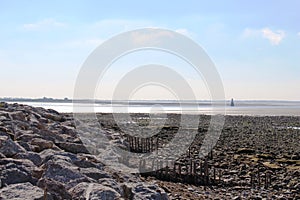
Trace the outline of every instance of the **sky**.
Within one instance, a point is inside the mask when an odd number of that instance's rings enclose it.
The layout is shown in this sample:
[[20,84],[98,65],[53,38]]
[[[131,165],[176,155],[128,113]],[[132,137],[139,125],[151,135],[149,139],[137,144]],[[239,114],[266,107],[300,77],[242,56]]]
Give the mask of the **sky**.
[[[247,100],[300,100],[300,1],[294,0],[268,0],[264,1],[256,0],[251,1],[237,0],[209,1],[189,0],[185,1],[173,0],[160,1],[156,0],[148,1],[129,0],[119,1],[115,0],[105,1],[34,1],[0,0],[0,97],[25,97],[36,98],[46,96],[56,98],[72,98],[77,77],[84,62],[97,46],[114,36],[123,32],[146,27],[154,27],[172,30],[185,35],[199,44],[213,61],[223,83],[226,99],[233,98]],[[209,92],[202,77],[195,75],[191,67],[175,58],[160,52],[145,52],[141,54],[137,53],[115,63],[99,82],[95,97],[102,99],[111,99],[116,86],[122,77],[138,64],[149,63],[153,59],[169,65],[186,79],[193,89],[198,99],[209,99]],[[133,98],[142,99],[170,99],[175,96],[169,91],[156,85],[144,87],[133,94]]]

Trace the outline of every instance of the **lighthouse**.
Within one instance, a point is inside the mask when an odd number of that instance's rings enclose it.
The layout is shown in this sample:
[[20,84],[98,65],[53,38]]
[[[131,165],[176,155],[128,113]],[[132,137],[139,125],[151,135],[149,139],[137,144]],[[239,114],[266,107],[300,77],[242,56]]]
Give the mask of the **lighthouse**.
[[230,105],[232,107],[234,107],[234,101],[232,97]]

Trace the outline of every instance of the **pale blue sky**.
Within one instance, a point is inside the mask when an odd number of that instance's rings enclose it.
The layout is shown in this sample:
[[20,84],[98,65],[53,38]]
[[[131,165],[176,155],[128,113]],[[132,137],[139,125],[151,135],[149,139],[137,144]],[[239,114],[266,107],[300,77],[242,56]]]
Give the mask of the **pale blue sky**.
[[[81,65],[91,52],[103,41],[116,34],[138,28],[151,27],[167,28],[185,34],[193,39],[203,47],[214,62],[222,78],[225,90],[226,98],[251,99],[300,100],[300,1],[279,0],[259,1],[224,1],[170,1],[73,1],[32,1],[0,0],[0,71],[0,97],[40,97],[45,96],[62,98],[66,96],[71,98],[73,94],[74,84]],[[108,98],[113,87],[107,82],[103,84],[108,89],[101,94],[101,98]],[[119,78],[113,74],[118,71],[117,67],[106,80],[116,80]],[[198,84],[197,77],[187,75],[191,82]],[[181,71],[190,72],[185,66],[175,66]],[[198,98],[207,98],[204,94]]]

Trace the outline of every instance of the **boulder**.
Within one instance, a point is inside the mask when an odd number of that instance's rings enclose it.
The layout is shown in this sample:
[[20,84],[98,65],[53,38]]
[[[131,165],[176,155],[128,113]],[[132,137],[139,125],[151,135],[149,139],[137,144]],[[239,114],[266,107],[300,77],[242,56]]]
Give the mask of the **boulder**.
[[66,185],[62,183],[54,180],[52,179],[42,178],[42,180],[41,178],[37,184],[40,188],[44,188],[47,192],[51,194],[55,200],[71,200],[72,198],[65,186]]
[[[155,185],[144,184],[140,183],[141,184],[137,184],[134,186],[130,185],[128,186],[133,188],[132,189],[133,199],[137,200],[140,199],[146,199],[163,200],[168,200],[168,196],[164,190]],[[127,183],[126,185],[128,185]]]
[[21,111],[16,111],[14,112],[10,112],[9,115],[12,120],[26,121],[26,115]]
[[36,186],[34,186],[30,183],[28,182],[23,183],[13,184],[1,189],[0,190],[0,199],[3,200],[23,200],[27,199],[34,200],[45,200],[43,199],[51,200],[53,199],[51,195],[50,194],[45,192],[40,188]]
[[96,168],[102,170],[104,169],[104,164],[98,160],[97,160],[95,156],[87,154],[77,154],[77,156],[78,160],[74,160],[73,163],[77,166],[81,168]]
[[49,162],[50,161],[57,162],[64,161],[68,163],[68,165],[72,164],[73,163],[78,160],[79,160],[75,154],[67,152],[61,152],[50,149],[47,149],[39,153],[43,161],[42,163],[45,164]]
[[39,166],[40,165],[42,161],[41,157],[38,153],[32,152],[28,151],[30,152],[20,153],[17,154],[12,158],[17,159],[27,159],[31,161],[37,166]]
[[99,183],[104,186],[106,186],[112,188],[123,196],[123,190],[121,185],[113,179],[111,178],[101,178],[103,179],[99,179],[98,182]]
[[65,160],[61,159],[53,159],[42,165],[42,168],[46,169],[42,177],[44,179],[48,179],[53,180],[57,182],[59,182],[65,185],[67,189],[68,189],[76,185],[81,182],[93,182],[93,179],[91,179],[86,176],[80,172],[80,168]]
[[56,113],[50,113],[44,112],[40,114],[42,115],[42,116],[47,119],[58,122],[64,122],[65,120],[65,118],[63,116]]
[[57,142],[56,145],[60,148],[68,152],[75,153],[75,154],[80,153],[89,153],[85,146],[82,144],[73,143],[67,142]]
[[40,171],[31,161],[22,159],[17,160],[9,158],[5,158],[0,160],[0,178],[3,186],[4,185],[8,185],[17,183],[28,182],[34,183],[37,181],[35,177],[39,175],[37,174],[41,174]]
[[11,140],[10,137],[6,136],[0,136],[0,153],[1,153],[7,157],[11,157],[17,154],[18,153],[27,151],[23,148],[23,147]]
[[97,183],[89,183],[83,182],[70,189],[69,192],[71,195],[73,200],[94,200],[98,199],[109,200],[113,200],[121,198],[121,196],[118,192],[111,188]]
[[7,157],[3,154],[1,153],[0,153],[0,159],[5,158]]
[[52,141],[45,140],[40,138],[35,138],[31,141],[31,145],[33,145],[37,147],[34,149],[36,152],[40,152],[45,149],[51,149],[53,146],[54,145]]
[[111,176],[107,173],[102,170],[100,170],[96,168],[80,168],[80,172],[88,177],[93,178],[91,179],[97,180],[105,178],[111,178]]

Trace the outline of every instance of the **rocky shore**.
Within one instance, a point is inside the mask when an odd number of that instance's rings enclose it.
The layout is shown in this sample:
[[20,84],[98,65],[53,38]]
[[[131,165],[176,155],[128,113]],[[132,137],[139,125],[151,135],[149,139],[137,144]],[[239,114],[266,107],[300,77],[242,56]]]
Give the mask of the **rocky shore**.
[[[145,176],[145,180],[154,182],[163,188],[168,194],[170,199],[300,199],[300,187],[300,117],[294,116],[226,116],[225,122],[222,132],[218,141],[209,155],[203,158],[199,157],[199,150],[206,134],[210,123],[210,116],[202,115],[199,121],[198,133],[189,150],[175,161],[177,170],[172,170],[174,166],[169,164],[167,174],[165,169],[160,173],[156,172],[149,176]],[[177,132],[180,126],[180,115],[174,114],[168,114],[165,118],[166,121],[163,127],[156,136],[158,139],[158,146],[161,148],[171,140]],[[126,126],[126,132],[136,133],[135,124],[149,128],[150,118],[148,114],[131,114],[133,121],[129,122],[119,122],[122,126]],[[98,118],[104,128],[115,133],[122,134],[122,129],[115,123],[111,114],[99,114]],[[201,178],[202,171],[204,163],[208,163],[208,175],[211,177],[212,181],[204,186],[201,182],[197,184],[189,184],[186,180],[197,176]],[[156,119],[161,120],[163,116],[157,115],[151,115],[152,121]],[[190,115],[191,120],[196,116]],[[190,130],[186,128],[185,132],[188,133]],[[178,165],[182,167],[178,171]],[[192,162],[196,164],[190,164]]]
[[75,200],[90,199],[168,199],[166,192],[156,184],[148,182],[142,181],[138,175],[124,174],[113,170],[103,164],[88,152],[77,135],[75,127],[72,118],[61,114],[53,110],[48,110],[41,108],[36,108],[24,105],[0,103],[0,199],[4,200],[8,199],[13,200],[31,200],[71,199]]
[[[112,169],[105,165],[95,156],[89,153],[78,135],[72,116],[68,114],[61,114],[56,111],[16,104],[0,103],[0,199],[115,199],[300,199],[300,117],[282,117],[278,116],[268,117],[234,116],[227,116],[221,136],[208,158],[199,158],[199,150],[210,123],[210,116],[201,116],[199,121],[198,134],[187,152],[177,159],[176,163],[183,167],[179,175],[183,177],[189,173],[189,164],[191,160],[200,163],[206,159],[210,169],[217,169],[213,183],[205,185],[176,181],[171,181],[170,176],[178,176],[178,171],[168,174],[168,180],[161,175],[142,176],[138,174],[126,174]],[[128,132],[136,133],[136,123],[147,133],[150,117],[146,114],[131,114],[133,122],[123,121],[121,125],[126,127],[126,131],[119,127],[111,114],[97,114],[98,120],[107,135],[115,144],[122,144],[126,148],[126,140]],[[164,126],[155,137],[158,137],[157,147],[162,148],[174,137],[180,125],[180,115],[168,114]],[[194,175],[203,169],[195,164]],[[152,120],[161,120],[161,116],[151,115]],[[191,120],[195,117],[190,115]]]

